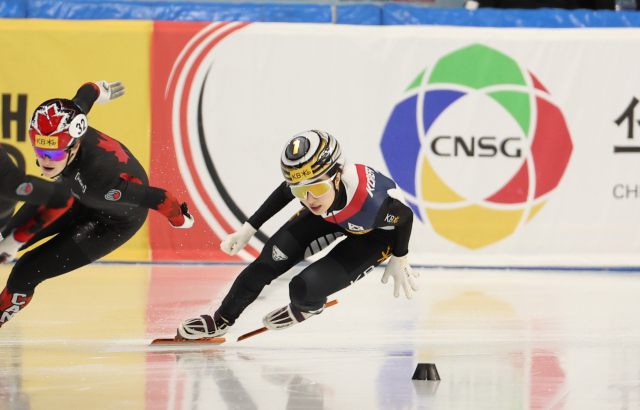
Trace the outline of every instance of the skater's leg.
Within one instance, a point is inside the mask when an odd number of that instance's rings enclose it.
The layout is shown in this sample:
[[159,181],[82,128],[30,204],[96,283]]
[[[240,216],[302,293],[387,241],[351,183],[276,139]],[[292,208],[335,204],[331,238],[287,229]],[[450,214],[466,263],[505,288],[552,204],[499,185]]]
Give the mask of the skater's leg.
[[[12,273],[21,271],[15,267],[23,260],[24,256],[18,260],[14,267],[5,288],[0,294],[0,326],[13,317],[17,312],[25,307],[31,301],[33,294],[33,287],[29,283],[31,279],[27,274],[22,280],[18,274]],[[41,240],[50,236],[57,234],[66,228],[77,218],[80,213],[81,206],[75,202],[67,212],[32,237],[21,249],[26,249]],[[31,207],[35,210],[38,206],[26,204],[24,206]],[[40,273],[37,268],[35,272],[36,274]],[[43,260],[47,256],[43,255]],[[10,282],[14,282],[13,287]],[[11,223],[15,223],[12,219]],[[19,223],[16,227],[21,225]]]
[[377,266],[392,254],[389,244],[364,236],[348,238],[333,249],[327,256],[312,264],[291,280],[290,287],[290,295],[293,306],[303,312],[313,312],[322,309],[328,296],[343,289],[366,276]]
[[297,264],[305,257],[325,247],[343,234],[343,230],[339,226],[326,222],[322,218],[315,216],[308,210],[303,210],[297,214],[273,235],[266,243],[259,257],[242,271],[233,284],[214,316],[204,315],[183,321],[178,328],[178,337],[190,340],[223,336],[227,331],[228,326],[233,325],[242,312],[258,297],[264,287]]
[[[268,285],[275,279],[287,271],[302,260],[304,251],[290,233],[286,230],[277,232],[266,244],[260,256],[240,273],[234,282],[229,292],[222,302],[218,312],[224,318],[232,325],[244,310],[248,306],[258,297],[264,287]],[[274,246],[282,255],[286,255],[287,259],[273,260]]]
[[[303,260],[314,242],[318,245],[318,238],[322,238],[322,244],[326,246],[330,241],[324,238],[330,235],[333,240],[343,234],[341,228],[314,215],[308,209],[299,213],[274,234],[265,245],[259,257],[245,269],[241,273],[234,282],[230,291],[224,299],[218,313],[232,325],[245,308],[255,300],[265,286]],[[315,245],[313,249],[319,250],[319,246]]]
[[377,266],[391,255],[391,249],[387,242],[374,235],[366,236],[350,236],[334,248],[328,255],[312,264],[291,280],[290,285],[290,292],[291,304],[283,308],[275,310],[264,317],[263,322],[268,329],[277,330],[285,329],[323,311],[328,296],[346,287],[367,275]]
[[20,258],[12,270],[5,288],[0,296],[0,327],[31,301],[36,286],[43,281],[76,269],[91,262],[72,241],[56,240],[60,234],[50,241],[27,253]]
[[[69,272],[91,263],[112,252],[131,238],[143,224],[145,219],[133,221],[129,224],[118,226],[102,225],[93,218],[81,216],[75,220],[65,229],[50,240],[23,255],[14,266],[7,282],[7,286],[0,296],[0,326],[25,306],[31,299],[37,285],[43,281]],[[7,308],[12,310],[6,315]]]

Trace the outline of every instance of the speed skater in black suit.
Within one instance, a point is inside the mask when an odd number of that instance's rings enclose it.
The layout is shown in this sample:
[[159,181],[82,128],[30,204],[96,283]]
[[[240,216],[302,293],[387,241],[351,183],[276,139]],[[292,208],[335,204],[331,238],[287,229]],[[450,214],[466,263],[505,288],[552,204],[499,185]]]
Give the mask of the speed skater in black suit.
[[190,228],[194,222],[185,203],[181,205],[173,195],[163,189],[149,186],[148,177],[143,167],[123,144],[88,125],[87,115],[95,103],[105,103],[124,94],[124,87],[120,82],[112,83],[101,81],[82,85],[73,99],[51,99],[38,106],[30,119],[29,136],[43,175],[53,179],[71,194],[63,208],[25,204],[10,221],[3,233],[4,238],[0,243],[0,262],[10,262],[19,250],[28,248],[42,239],[53,236],[50,240],[24,254],[16,263],[0,296],[0,327],[29,303],[37,285],[43,281],[72,271],[100,259],[126,243],[142,226],[150,209],[156,210],[166,217],[175,228]]
[[325,256],[308,266],[290,281],[289,290],[291,303],[266,315],[262,320],[266,328],[274,330],[285,329],[322,312],[329,296],[367,276],[379,264],[390,258],[382,278],[384,284],[390,276],[395,280],[394,296],[398,297],[401,286],[407,298],[412,299],[411,289],[419,290],[413,279],[420,275],[409,266],[407,258],[413,219],[412,210],[406,205],[395,182],[367,165],[345,164],[338,141],[326,132],[313,130],[296,135],[286,145],[281,156],[281,167],[285,180],[238,232],[229,235],[221,244],[221,249],[232,256],[243,248],[262,225],[294,199],[300,200],[304,207],[276,232],[267,242],[258,258],[240,273],[215,314],[186,320],[179,325],[177,338],[191,340],[223,336],[242,313],[258,296],[264,287],[307,257],[320,251],[340,237],[347,236]]

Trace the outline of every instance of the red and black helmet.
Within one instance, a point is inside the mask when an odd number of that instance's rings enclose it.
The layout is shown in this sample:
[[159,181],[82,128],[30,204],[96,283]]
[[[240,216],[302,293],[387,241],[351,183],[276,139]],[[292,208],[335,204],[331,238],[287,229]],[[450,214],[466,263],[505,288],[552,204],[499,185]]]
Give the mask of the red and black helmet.
[[79,139],[85,134],[88,128],[88,121],[86,116],[78,105],[71,100],[63,99],[51,99],[39,105],[34,112],[29,123],[29,137],[34,148],[45,150],[66,150],[74,146]]

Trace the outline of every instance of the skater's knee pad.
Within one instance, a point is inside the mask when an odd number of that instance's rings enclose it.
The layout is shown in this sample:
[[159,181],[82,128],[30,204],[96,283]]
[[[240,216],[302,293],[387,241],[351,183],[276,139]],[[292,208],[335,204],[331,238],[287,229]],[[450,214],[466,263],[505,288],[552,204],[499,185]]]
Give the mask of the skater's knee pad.
[[269,285],[273,280],[279,276],[279,274],[275,268],[265,263],[258,262],[254,262],[243,270],[239,276],[240,281],[245,289],[255,292],[260,292],[264,286]]
[[37,285],[48,279],[56,277],[74,270],[80,267],[90,264],[92,260],[84,254],[81,248],[68,236],[61,236],[60,234],[48,242],[29,251],[19,258],[12,270],[8,280],[9,287],[22,293],[32,294]]
[[44,279],[39,278],[37,275],[23,274],[20,272],[15,272],[15,268],[10,275],[7,281],[7,287],[11,293],[21,293],[29,295],[29,296],[33,294],[37,285],[41,283]]
[[295,276],[289,284],[290,298],[293,305],[295,307],[302,312],[308,312],[317,310],[323,307],[326,302],[326,297],[318,301],[309,300],[308,283],[302,276]]
[[41,269],[35,269],[27,263],[22,262],[22,259],[19,259],[14,266],[7,281],[7,288],[12,293],[21,293],[29,295],[33,294],[36,286],[46,279],[41,276],[39,270],[44,270],[43,266],[38,267]]
[[9,279],[7,282],[7,287],[11,293],[20,293],[24,294],[31,295],[35,292],[35,287],[41,282],[33,283],[21,280]]
[[289,285],[290,297],[292,302],[296,303],[298,302],[302,302],[306,300],[307,292],[307,284],[305,280],[299,276],[295,276],[291,281]]
[[6,285],[8,292],[13,294],[16,293],[26,294],[28,296],[32,296],[35,291],[35,287],[41,282],[35,283],[31,283],[27,281],[14,278],[13,279],[11,275],[8,280]]

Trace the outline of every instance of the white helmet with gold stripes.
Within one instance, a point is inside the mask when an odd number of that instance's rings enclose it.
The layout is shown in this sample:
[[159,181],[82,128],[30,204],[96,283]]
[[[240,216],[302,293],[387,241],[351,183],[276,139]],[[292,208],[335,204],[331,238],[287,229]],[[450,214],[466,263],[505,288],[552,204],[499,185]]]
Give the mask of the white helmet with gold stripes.
[[317,130],[311,130],[295,135],[286,145],[281,156],[281,169],[286,181],[289,186],[306,185],[313,183],[333,169],[335,165],[344,163],[340,146],[337,140],[329,133]]

